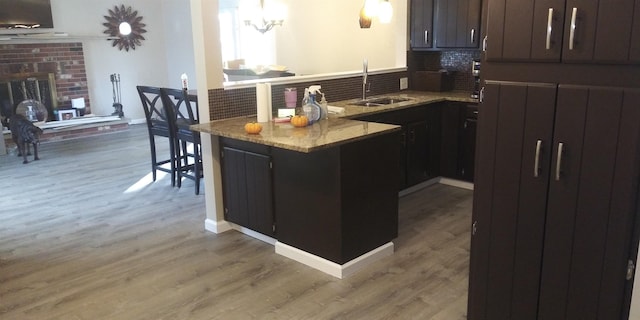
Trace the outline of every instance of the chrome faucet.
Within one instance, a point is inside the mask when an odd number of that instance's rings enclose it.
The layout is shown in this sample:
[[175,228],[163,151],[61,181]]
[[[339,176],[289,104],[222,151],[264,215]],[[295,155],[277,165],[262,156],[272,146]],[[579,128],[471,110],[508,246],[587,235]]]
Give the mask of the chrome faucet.
[[[363,64],[363,74],[362,93],[362,100],[366,100],[366,92],[368,92],[370,87],[370,83],[368,83],[368,63],[367,59],[364,59]],[[369,84],[369,88],[367,87]]]

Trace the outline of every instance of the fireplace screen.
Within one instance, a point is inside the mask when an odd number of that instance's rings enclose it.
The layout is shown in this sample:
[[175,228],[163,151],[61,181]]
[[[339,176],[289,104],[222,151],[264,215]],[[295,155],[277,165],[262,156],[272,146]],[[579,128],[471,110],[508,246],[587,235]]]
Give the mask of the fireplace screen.
[[43,118],[55,119],[53,111],[57,108],[57,96],[55,84],[55,77],[53,73],[25,73],[21,74],[15,74],[0,76],[0,111],[4,119],[15,113],[19,104],[28,100],[37,101],[43,105],[46,109],[48,116]]

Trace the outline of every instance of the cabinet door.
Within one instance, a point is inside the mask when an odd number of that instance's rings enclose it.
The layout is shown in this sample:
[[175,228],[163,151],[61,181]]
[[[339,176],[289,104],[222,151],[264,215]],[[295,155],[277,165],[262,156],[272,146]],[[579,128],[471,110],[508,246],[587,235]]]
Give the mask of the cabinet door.
[[617,0],[613,1],[579,0],[539,0],[535,1],[515,0],[491,0],[488,6],[488,14],[490,18],[487,24],[487,36],[488,40],[486,56],[487,61],[506,61],[581,62],[640,63],[640,0]]
[[228,147],[223,147],[224,155],[222,165],[225,213],[226,220],[270,236],[274,235],[273,227],[274,223],[273,195],[271,169],[271,160],[269,156],[249,152]]
[[560,61],[564,20],[564,10],[565,0],[540,0],[536,1],[520,0],[491,0],[488,5],[490,19],[487,24],[487,36],[488,42],[486,54],[487,61],[524,61],[528,60],[553,62]]
[[410,9],[411,15],[410,27],[411,33],[410,43],[412,48],[432,48],[433,36],[433,0],[412,0]]
[[556,86],[551,84],[535,84],[486,81],[484,101],[479,107],[476,169],[474,183],[473,228],[472,232],[469,292],[468,319],[537,319],[538,288],[542,253],[548,177],[550,170],[551,148]]
[[481,0],[436,0],[436,46],[439,48],[478,48],[480,37],[480,26]]
[[429,131],[428,121],[424,120],[419,122],[415,122],[407,125],[407,166],[406,170],[407,174],[407,182],[408,186],[411,186],[427,180],[430,178],[429,167],[430,158]]
[[266,235],[274,235],[274,229],[273,187],[271,165],[271,159],[269,156],[247,152],[245,159],[245,166],[247,178],[247,201],[249,221],[248,227],[253,230],[257,231]]
[[467,118],[464,123],[464,130],[463,137],[461,142],[462,146],[461,151],[461,170],[460,174],[462,180],[473,182],[474,171],[475,143],[477,128],[477,120],[473,119]]
[[552,175],[550,180],[545,235],[545,246],[542,268],[539,319],[623,319],[624,304],[629,298],[625,293],[625,286],[632,284],[625,280],[628,258],[636,255],[630,253],[632,227],[636,211],[635,204],[637,193],[639,116],[640,110],[637,106],[640,90],[560,85],[558,93],[552,162]]
[[461,144],[464,132],[463,128],[465,117],[465,105],[461,103],[450,102],[443,107],[441,120],[442,126],[441,149],[441,161],[440,172],[443,177],[460,179],[461,165],[462,161],[461,154]]
[[567,0],[564,31],[563,61],[574,62],[606,62],[619,63],[640,62],[639,57],[632,52],[640,39],[640,35],[637,30],[640,17],[639,0],[622,0],[608,1]]
[[399,190],[403,190],[409,186],[407,176],[407,139],[408,133],[407,135],[407,130],[404,126],[400,134],[400,138],[399,145],[400,145],[398,173],[399,186]]
[[245,163],[245,152],[243,151],[227,147],[223,147],[222,165],[224,206],[225,208],[225,220],[235,223],[242,226],[249,226],[248,204],[246,200],[247,189]]

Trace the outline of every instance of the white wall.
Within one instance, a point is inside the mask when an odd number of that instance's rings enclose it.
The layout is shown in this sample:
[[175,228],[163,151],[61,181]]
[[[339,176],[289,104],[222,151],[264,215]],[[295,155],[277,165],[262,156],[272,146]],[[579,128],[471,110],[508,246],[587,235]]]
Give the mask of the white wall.
[[[104,115],[114,112],[112,86],[109,75],[113,73],[119,73],[121,77],[122,99],[125,117],[134,120],[144,120],[144,115],[135,85],[145,85],[169,87],[180,87],[180,75],[185,72],[189,75],[191,87],[196,88],[196,79],[193,55],[193,44],[191,26],[190,3],[186,0],[125,0],[117,2],[105,0],[51,0],[54,29],[38,30],[29,32],[50,32],[67,33],[69,37],[60,37],[59,41],[83,43],[87,81],[93,114]],[[112,46],[112,42],[104,39],[104,21],[109,9],[122,4],[138,11],[138,15],[143,17],[142,21],[146,26],[145,40],[134,50],[124,51]],[[2,31],[1,33],[13,33],[16,31]]]
[[111,45],[111,41],[101,40],[82,40],[84,49],[88,84],[93,114],[111,114],[114,110],[112,106],[113,101],[112,88],[109,75],[113,73],[121,74],[122,98],[123,109],[126,117],[131,119],[145,118],[135,87],[139,84],[157,85],[162,86],[167,85],[167,69],[162,9],[162,4],[156,0],[133,0],[116,2],[105,0],[51,0],[54,23],[54,31],[67,33],[71,36],[103,36],[104,27],[101,25],[106,21],[103,16],[108,15],[108,10],[122,4],[138,11],[138,15],[143,17],[142,23],[146,24],[147,33],[142,34],[146,38],[136,50],[121,51]]
[[189,87],[191,89],[197,88],[197,83],[195,69],[191,16],[190,1],[186,0],[162,0],[162,4],[164,27],[166,58],[168,81],[168,86],[177,88],[181,87],[180,77],[182,73],[186,73],[188,77]]

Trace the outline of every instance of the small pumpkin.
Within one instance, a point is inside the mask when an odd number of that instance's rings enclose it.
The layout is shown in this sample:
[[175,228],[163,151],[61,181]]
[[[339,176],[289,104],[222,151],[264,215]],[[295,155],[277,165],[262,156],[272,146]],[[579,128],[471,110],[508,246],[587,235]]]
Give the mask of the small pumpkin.
[[250,123],[246,123],[244,127],[245,131],[250,134],[259,134],[262,130],[262,126],[260,123],[252,122],[248,122]]
[[304,127],[308,125],[308,119],[306,116],[302,115],[295,115],[297,116],[293,116],[290,121],[291,123],[294,127]]

